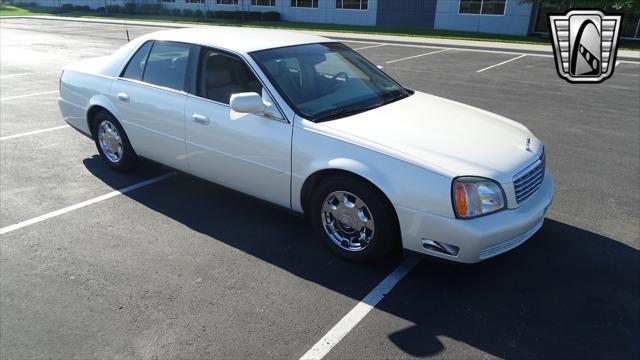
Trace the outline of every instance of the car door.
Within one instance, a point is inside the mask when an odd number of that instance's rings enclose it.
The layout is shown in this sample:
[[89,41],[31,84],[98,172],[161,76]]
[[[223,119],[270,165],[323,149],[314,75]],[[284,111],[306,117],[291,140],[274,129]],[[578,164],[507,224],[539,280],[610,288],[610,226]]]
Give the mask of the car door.
[[187,170],[184,125],[184,110],[186,99],[185,85],[191,52],[196,52],[197,47],[187,44],[164,41],[149,41],[142,45],[132,58],[119,78],[113,83],[111,91],[112,101],[116,104],[118,115],[134,149],[138,155],[157,161],[178,169]]
[[[193,94],[187,97],[185,112],[186,141],[188,162],[192,173],[225,186],[286,207],[290,207],[290,160],[292,126],[281,114],[258,79],[243,59],[231,54],[214,49],[202,48],[200,55],[194,85]],[[231,110],[229,103],[232,93],[255,92],[261,94],[266,103],[270,104],[264,114],[237,113]]]

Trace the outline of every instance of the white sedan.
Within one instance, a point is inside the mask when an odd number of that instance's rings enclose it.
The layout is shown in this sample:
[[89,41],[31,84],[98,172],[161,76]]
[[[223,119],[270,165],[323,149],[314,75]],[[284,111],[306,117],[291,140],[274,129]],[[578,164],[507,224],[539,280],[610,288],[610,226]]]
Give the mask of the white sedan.
[[552,178],[545,168],[544,146],[526,127],[512,120],[460,103],[405,88],[353,50],[330,39],[286,31],[227,28],[180,29],[152,33],[133,40],[108,57],[92,59],[67,66],[61,76],[59,106],[66,122],[95,141],[100,157],[115,170],[129,170],[143,157],[310,216],[314,231],[335,253],[352,260],[376,261],[397,248],[458,262],[475,263],[512,249],[530,238],[542,225],[553,194]]

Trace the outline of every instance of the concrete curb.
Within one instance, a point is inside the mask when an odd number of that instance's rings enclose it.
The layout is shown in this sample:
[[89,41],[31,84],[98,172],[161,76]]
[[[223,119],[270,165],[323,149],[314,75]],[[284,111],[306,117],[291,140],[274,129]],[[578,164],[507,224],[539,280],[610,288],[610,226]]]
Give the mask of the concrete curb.
[[[489,51],[549,55],[553,55],[553,48],[549,45],[525,44],[451,39],[414,37],[408,36],[384,35],[353,33],[346,33],[327,31],[284,29],[290,31],[298,31],[339,40],[350,41],[379,42],[393,44],[426,46],[431,47],[443,47],[459,49],[484,50]],[[216,27],[227,27],[200,23],[183,23],[112,19],[84,18],[71,18],[51,16],[5,16],[0,19],[30,19],[60,21],[66,21],[120,25],[165,28],[183,28],[207,26]],[[636,61],[640,59],[640,50],[618,50],[618,60]]]

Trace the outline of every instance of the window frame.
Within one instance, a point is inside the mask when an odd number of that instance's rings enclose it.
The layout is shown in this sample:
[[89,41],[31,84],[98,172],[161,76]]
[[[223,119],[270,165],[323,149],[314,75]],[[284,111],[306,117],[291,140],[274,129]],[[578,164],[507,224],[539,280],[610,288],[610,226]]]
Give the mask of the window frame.
[[226,3],[220,2],[224,0],[216,0],[215,6],[237,6],[238,4],[238,0],[230,0],[233,2],[231,3]]
[[480,0],[480,8],[479,13],[466,13],[460,12],[461,5],[464,0],[459,0],[458,9],[458,15],[469,16],[506,16],[506,12],[508,3],[509,0],[504,0],[504,6],[503,13],[501,14],[486,14],[482,13],[484,6],[484,2],[489,0]]
[[185,93],[187,96],[210,102],[222,106],[230,108],[230,104],[226,104],[221,102],[204,97],[198,94],[198,81],[200,80],[201,76],[202,59],[207,52],[212,51],[241,61],[249,70],[260,83],[263,91],[266,91],[277,110],[280,116],[272,116],[264,114],[256,114],[256,115],[275,120],[286,123],[290,123],[281,107],[269,88],[253,67],[246,60],[243,56],[232,51],[211,46],[198,46],[199,48],[194,57],[195,59],[193,63],[188,66],[192,66],[191,71],[189,91]]
[[[320,9],[320,0],[311,0],[311,2],[312,6],[300,6],[298,5],[298,1],[301,1],[299,0],[289,0],[289,8],[294,9]],[[295,6],[291,3],[294,1],[295,1],[296,5]],[[317,6],[313,6],[315,4],[317,4]]]
[[253,7],[275,7],[277,2],[276,0],[262,0],[265,1],[269,1],[270,5],[259,5],[257,2],[261,0],[252,0],[249,2],[251,2],[250,6]]
[[[359,0],[360,8],[356,9],[357,8],[345,8],[344,5],[344,0],[336,0],[336,10],[359,11],[368,11],[369,9],[369,1],[367,1],[367,8],[363,8],[362,5],[363,7],[364,0]],[[341,4],[341,7],[338,7],[338,2],[342,3]]]
[[[142,43],[133,51],[118,75],[116,79],[138,84],[157,89],[171,92],[183,95],[189,94],[189,90],[192,88],[193,78],[192,71],[188,71],[193,64],[193,59],[197,52],[198,47],[200,46],[189,43],[174,41],[170,41],[150,39]],[[144,80],[144,75],[146,71],[149,57],[155,46],[158,42],[177,44],[183,45],[189,47],[189,53],[187,61],[187,67],[185,70],[183,89],[181,90],[151,83]],[[140,80],[132,79],[124,77],[123,76],[130,63],[141,48],[150,41],[152,43],[145,59],[145,63]]]

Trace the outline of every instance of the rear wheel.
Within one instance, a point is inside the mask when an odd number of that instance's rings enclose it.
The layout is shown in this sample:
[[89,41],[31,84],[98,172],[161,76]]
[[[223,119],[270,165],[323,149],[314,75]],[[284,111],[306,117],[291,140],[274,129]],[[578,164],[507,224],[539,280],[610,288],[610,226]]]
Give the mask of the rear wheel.
[[107,111],[101,111],[96,114],[94,121],[94,137],[97,148],[100,155],[107,165],[118,171],[126,171],[131,169],[137,163],[137,157],[131,146],[124,130],[115,117]]
[[394,244],[398,244],[399,234],[397,223],[393,209],[382,193],[369,183],[355,177],[345,176],[338,176],[324,181],[316,188],[311,198],[309,208],[313,226],[316,233],[330,249],[339,255],[349,260],[370,262],[379,260],[389,254]]

